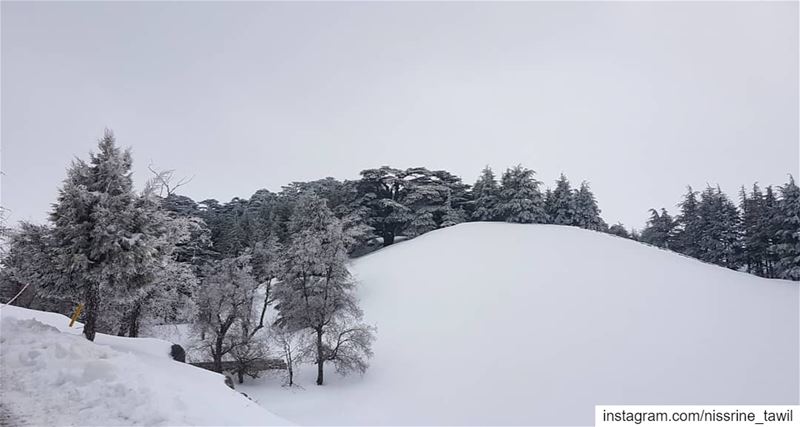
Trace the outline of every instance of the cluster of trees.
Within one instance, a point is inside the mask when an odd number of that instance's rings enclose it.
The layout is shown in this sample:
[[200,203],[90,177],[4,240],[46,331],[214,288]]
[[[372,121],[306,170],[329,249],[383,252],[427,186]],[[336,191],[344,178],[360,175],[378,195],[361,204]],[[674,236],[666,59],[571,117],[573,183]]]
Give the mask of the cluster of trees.
[[730,268],[746,270],[761,276],[800,280],[800,191],[792,179],[776,192],[770,187],[742,193],[739,208],[717,188],[709,187],[699,195],[690,188],[680,206],[682,212],[673,218],[665,209],[654,211],[641,235],[618,224],[609,227],[601,217],[597,201],[585,180],[575,189],[563,173],[552,188],[543,190],[533,171],[520,165],[506,169],[498,180],[488,165],[472,187],[447,171],[422,168],[395,169],[388,166],[361,171],[359,180],[341,181],[331,178],[289,184],[276,193],[262,188],[248,199],[235,198],[225,204],[212,199],[197,202],[176,192],[186,181],[173,182],[173,172],[151,170],[153,176],[142,191],[135,192],[131,176],[132,156],[117,146],[111,133],[107,132],[88,161],[73,161],[46,225],[25,223],[5,232],[7,247],[2,254],[0,281],[6,294],[22,294],[18,304],[68,314],[80,303],[84,304],[84,334],[92,341],[97,331],[137,337],[143,324],[191,322],[205,351],[219,371],[223,361],[236,361],[240,375],[255,375],[249,364],[277,347],[289,362],[307,360],[317,364],[319,385],[324,381],[323,367],[330,362],[341,372],[366,370],[375,329],[363,323],[354,290],[355,285],[346,268],[347,258],[434,230],[467,221],[492,221],[570,225],[635,239]]
[[[89,161],[77,160],[73,162],[51,212],[49,225],[22,224],[9,235],[8,250],[3,259],[2,279],[5,285],[29,286],[31,295],[56,301],[56,308],[64,309],[78,302],[84,304],[84,335],[92,341],[98,329],[137,336],[142,317],[151,312],[176,312],[181,310],[179,298],[170,298],[194,286],[195,279],[189,267],[175,261],[174,249],[189,236],[192,224],[161,209],[155,182],[150,182],[140,194],[134,191],[131,176],[132,159],[130,153],[117,148],[111,133],[107,132],[99,144],[97,153],[91,155]],[[101,317],[102,312],[114,314]]]
[[663,207],[660,211],[652,209],[650,219],[639,237],[641,241],[678,252],[701,260],[734,269],[741,269],[762,277],[800,280],[800,190],[790,175],[789,181],[775,192],[771,186],[763,190],[755,183],[749,193],[743,186],[740,192],[740,202],[738,206],[718,187],[709,186],[703,191],[698,193],[689,187],[679,207],[681,212],[673,218]]
[[131,175],[132,160],[130,152],[119,148],[108,130],[89,159],[73,161],[46,225],[23,223],[6,233],[7,251],[3,254],[0,280],[4,289],[27,295],[15,302],[29,307],[68,314],[83,303],[83,335],[93,341],[98,332],[137,337],[143,323],[191,323],[199,338],[197,347],[213,360],[214,369],[221,372],[223,360],[234,362],[241,383],[244,374],[255,376],[254,363],[265,358],[272,346],[285,355],[290,364],[302,360],[312,360],[318,367],[317,384],[323,384],[323,367],[331,362],[339,372],[366,371],[375,329],[362,323],[354,283],[346,267],[349,252],[367,228],[362,221],[352,220],[348,211],[339,219],[328,206],[327,190],[338,190],[330,180],[289,186],[280,197],[265,190],[244,201],[237,199],[223,205],[210,200],[198,204],[174,192],[181,183],[171,184],[172,172],[156,172],[141,192],[135,192]]
[[[321,198],[337,220],[341,221],[352,241],[348,249],[351,256],[360,254],[376,241],[381,246],[392,245],[399,238],[412,238],[433,230],[468,221],[499,221],[521,223],[547,223],[577,226],[607,232],[608,226],[601,217],[597,202],[588,184],[584,181],[578,189],[572,189],[566,177],[562,175],[553,191],[541,192],[541,182],[534,178],[535,172],[521,166],[509,167],[498,181],[490,168],[485,168],[474,186],[464,184],[460,178],[444,170],[431,170],[421,167],[400,169],[384,166],[379,168],[363,170],[358,180],[340,181],[330,177],[316,181],[291,183],[277,193],[265,189],[259,190],[248,199],[235,198],[226,204],[212,199],[196,202],[185,196],[169,194],[163,203],[167,209],[181,215],[202,219],[208,230],[207,237],[215,252],[228,256],[238,256],[270,237],[278,244],[286,245],[290,239],[291,218],[302,195],[312,193]],[[208,256],[198,235],[189,246],[193,257]]]

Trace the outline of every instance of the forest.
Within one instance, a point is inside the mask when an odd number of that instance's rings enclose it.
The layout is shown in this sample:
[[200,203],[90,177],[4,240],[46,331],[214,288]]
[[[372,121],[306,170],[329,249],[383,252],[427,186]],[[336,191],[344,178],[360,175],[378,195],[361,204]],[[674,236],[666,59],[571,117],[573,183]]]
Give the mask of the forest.
[[3,228],[4,241],[0,278],[3,299],[25,307],[70,314],[81,304],[84,336],[92,341],[96,333],[138,337],[144,325],[188,323],[199,338],[198,348],[220,371],[223,360],[236,361],[239,375],[258,375],[249,366],[276,348],[288,362],[290,383],[293,362],[308,361],[317,366],[317,384],[323,384],[326,363],[342,373],[366,371],[377,328],[364,322],[355,291],[357,284],[348,271],[348,260],[425,233],[464,222],[482,221],[573,226],[631,239],[731,269],[769,278],[800,280],[800,190],[791,175],[783,186],[742,187],[737,204],[717,187],[709,186],[700,192],[688,187],[677,214],[654,208],[645,229],[635,230],[618,223],[608,226],[587,180],[574,187],[563,173],[550,189],[537,179],[534,171],[521,165],[509,166],[499,177],[487,166],[472,186],[450,172],[417,167],[402,169],[385,166],[360,171],[360,179],[340,181],[330,177],[308,182],[292,182],[276,192],[261,188],[248,198],[195,201],[179,192],[188,181],[176,178],[175,170],[154,171],[143,189],[134,189],[131,152],[117,145],[113,133],[107,131],[87,160],[75,160],[69,167],[46,224],[21,223]]

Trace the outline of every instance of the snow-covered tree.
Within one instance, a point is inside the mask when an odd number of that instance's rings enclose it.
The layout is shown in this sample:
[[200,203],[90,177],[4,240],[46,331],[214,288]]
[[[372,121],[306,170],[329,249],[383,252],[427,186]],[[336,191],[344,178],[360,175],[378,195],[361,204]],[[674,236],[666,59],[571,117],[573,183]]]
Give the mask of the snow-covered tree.
[[496,208],[497,217],[507,222],[518,223],[547,223],[547,216],[544,207],[544,201],[541,193],[538,188],[539,182],[534,179],[534,171],[518,165],[505,171],[502,177],[499,193],[499,201]]
[[324,381],[324,364],[330,360],[342,373],[354,368],[363,372],[366,368],[366,361],[371,355],[372,328],[359,323],[362,315],[355,294],[355,285],[347,269],[347,238],[341,223],[332,213],[323,200],[312,194],[300,196],[289,227],[292,238],[284,252],[284,259],[278,283],[275,287],[276,307],[278,311],[277,325],[289,332],[308,330],[314,337],[314,360],[317,366],[317,384],[322,385]]
[[576,209],[576,196],[573,192],[566,176],[562,173],[556,183],[555,189],[546,198],[545,209],[549,219],[550,223],[560,225],[579,225]]
[[111,132],[107,131],[98,145],[98,153],[90,155],[90,161],[75,160],[69,170],[50,217],[54,225],[51,235],[53,260],[59,273],[57,280],[43,284],[42,289],[52,294],[74,297],[84,303],[84,335],[90,340],[94,340],[101,309],[108,300],[118,303],[135,298],[146,283],[137,279],[139,268],[157,256],[156,236],[150,235],[139,228],[138,220],[137,197],[133,190],[131,175],[132,158],[129,151],[120,149],[116,144]]
[[164,184],[159,180],[151,180],[140,195],[136,198],[130,212],[132,219],[132,231],[141,239],[147,239],[151,251],[148,257],[136,259],[135,273],[128,280],[135,283],[136,292],[130,298],[115,302],[122,307],[119,334],[137,337],[142,321],[157,319],[161,321],[176,321],[177,317],[187,312],[191,296],[197,283],[193,268],[190,264],[178,261],[177,245],[187,243],[191,239],[194,223],[188,218],[173,216],[161,206],[162,198],[157,195]]
[[699,256],[701,260],[735,269],[741,262],[741,249],[739,237],[740,218],[736,205],[717,187],[708,186],[701,194],[697,210],[698,211],[700,235],[698,242]]
[[233,373],[237,376],[239,385],[243,383],[245,375],[254,378],[258,378],[262,372],[263,368],[259,365],[268,357],[269,353],[268,339],[267,334],[254,334],[249,331],[240,323],[235,327],[235,331],[232,335],[232,342],[236,343],[232,347],[229,355],[233,362]]
[[405,203],[405,195],[407,191],[408,184],[404,179],[400,170],[386,166],[376,169],[368,169],[361,172],[361,179],[359,183],[360,204],[369,210],[367,220],[369,225],[374,228],[376,234],[382,238],[384,247],[393,244],[396,236],[403,232],[407,226],[414,218],[413,209]]
[[286,385],[290,387],[294,385],[293,379],[296,365],[306,354],[303,352],[309,348],[307,344],[308,338],[306,331],[299,331],[291,332],[277,324],[273,324],[270,329],[270,339],[280,351],[287,367],[286,378]]
[[274,302],[274,295],[272,291],[273,281],[279,276],[281,265],[280,254],[281,246],[276,236],[272,235],[265,237],[265,241],[257,242],[252,252],[251,261],[254,278],[263,290],[264,296],[261,302],[260,314],[258,319],[258,323],[254,327],[253,334],[265,326],[265,317],[268,307]]
[[764,257],[765,261],[765,273],[766,277],[773,278],[777,277],[776,265],[778,260],[777,245],[779,237],[777,231],[779,225],[777,221],[778,216],[779,202],[772,187],[768,186],[765,190],[763,210],[759,228],[766,236],[768,243]]
[[465,217],[464,212],[459,212],[467,202],[466,190],[468,186],[464,185],[459,178],[445,171],[433,171],[420,167],[402,170],[384,166],[377,169],[369,169],[361,172],[361,180],[357,183],[358,194],[357,205],[365,210],[363,216],[366,222],[383,241],[384,247],[393,244],[396,237],[402,235],[413,237],[443,226],[451,225]]
[[621,237],[627,238],[631,238],[631,235],[627,230],[622,223],[618,223],[610,226],[607,233],[612,234]]
[[605,231],[608,227],[606,223],[601,217],[599,208],[594,195],[591,190],[588,183],[585,181],[581,183],[580,188],[574,192],[574,200],[575,210],[574,221],[576,225],[582,228],[599,231]]
[[13,304],[39,310],[67,313],[74,308],[78,301],[66,296],[43,292],[41,288],[52,282],[60,279],[60,273],[53,262],[51,235],[52,231],[48,225],[38,225],[22,221],[16,228],[8,230],[5,236],[6,249],[2,257],[0,273],[0,284],[5,302],[16,297]]
[[650,209],[651,216],[645,228],[643,229],[639,238],[641,241],[655,246],[670,249],[674,236],[675,223],[673,219],[666,210],[662,208],[660,213],[654,209]]
[[781,195],[776,216],[774,220],[775,226],[776,243],[774,249],[777,256],[777,261],[775,267],[778,277],[793,280],[800,280],[800,190],[791,175],[789,182],[779,188]]
[[474,208],[470,219],[476,221],[492,221],[496,220],[496,207],[498,202],[499,192],[499,187],[494,173],[491,168],[487,165],[482,171],[480,176],[472,188],[472,193]]
[[679,205],[681,212],[676,218],[677,225],[673,246],[674,250],[689,256],[698,257],[700,252],[699,243],[702,231],[700,219],[698,211],[698,202],[696,197],[696,193],[691,186],[687,186],[687,192],[684,196],[684,200]]
[[243,345],[250,334],[241,334],[248,324],[252,324],[255,317],[253,305],[258,284],[252,274],[252,268],[249,254],[233,258],[226,258],[209,265],[202,281],[202,289],[196,294],[196,314],[193,326],[201,336],[201,347],[209,352],[213,360],[215,371],[222,372],[222,359],[238,346]]
[[767,254],[771,243],[772,236],[768,227],[762,227],[765,223],[764,218],[768,214],[764,196],[757,184],[754,184],[749,196],[743,186],[740,192],[740,204],[743,254],[743,260],[749,272],[763,277],[767,276],[768,266]]

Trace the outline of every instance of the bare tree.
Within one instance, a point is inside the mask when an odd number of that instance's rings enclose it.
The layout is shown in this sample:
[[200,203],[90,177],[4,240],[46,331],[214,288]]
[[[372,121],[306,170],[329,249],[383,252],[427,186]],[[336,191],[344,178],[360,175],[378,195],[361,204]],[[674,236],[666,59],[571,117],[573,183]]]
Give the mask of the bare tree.
[[262,335],[256,336],[243,329],[239,335],[232,338],[237,344],[231,348],[230,354],[234,362],[234,367],[233,371],[237,376],[239,384],[243,383],[244,377],[246,375],[252,378],[258,378],[262,370],[259,365],[267,356],[268,350],[266,341]]
[[276,325],[272,325],[271,329],[271,339],[277,346],[281,352],[287,367],[287,373],[286,384],[290,387],[295,386],[293,381],[295,364],[302,360],[304,353],[304,349],[308,350],[308,346],[304,344],[307,340],[306,335],[302,332],[291,332]]
[[[203,287],[196,302],[198,315],[195,320],[194,328],[204,336],[201,346],[208,349],[213,359],[214,371],[222,372],[222,359],[237,347],[245,344],[250,340],[243,340],[242,336],[253,337],[246,325],[250,324],[253,314],[253,300],[258,284],[252,276],[249,256],[245,255],[235,258],[223,259],[211,267],[203,282]],[[239,335],[236,331],[243,331]]]
[[159,189],[159,196],[168,197],[173,194],[174,194],[177,189],[189,183],[193,180],[194,176],[190,177],[182,177],[174,182],[175,176],[175,169],[167,170],[156,170],[151,162],[148,166],[149,171],[153,174],[151,181],[152,185]]
[[327,348],[326,355],[327,360],[333,362],[337,372],[344,375],[356,371],[363,374],[368,368],[368,361],[373,355],[371,345],[377,328],[367,325],[361,324],[352,318],[344,318],[331,326],[328,336],[329,342],[324,346]]

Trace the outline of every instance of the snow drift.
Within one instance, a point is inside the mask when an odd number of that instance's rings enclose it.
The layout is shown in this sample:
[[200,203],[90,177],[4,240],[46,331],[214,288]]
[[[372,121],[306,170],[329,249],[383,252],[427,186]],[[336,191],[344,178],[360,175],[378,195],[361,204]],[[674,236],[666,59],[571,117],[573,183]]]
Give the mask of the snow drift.
[[268,412],[239,393],[228,388],[220,375],[172,360],[169,355],[171,343],[154,339],[117,337],[98,334],[94,343],[87,341],[80,333],[80,324],[68,329],[69,318],[60,315],[4,305],[0,309],[2,332],[0,336],[0,359],[2,370],[0,405],[0,421],[12,425],[284,425],[286,421]]
[[351,268],[357,278],[366,320],[379,327],[372,366],[365,376],[342,378],[331,375],[326,387],[313,387],[313,369],[305,368],[298,379],[305,388],[289,391],[272,378],[262,379],[242,389],[284,418],[303,424],[501,424],[592,425],[595,404],[796,404],[799,398],[799,298],[797,283],[764,279],[718,267],[618,237],[571,227],[490,223],[470,223],[436,231],[356,260]]

